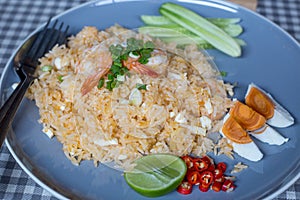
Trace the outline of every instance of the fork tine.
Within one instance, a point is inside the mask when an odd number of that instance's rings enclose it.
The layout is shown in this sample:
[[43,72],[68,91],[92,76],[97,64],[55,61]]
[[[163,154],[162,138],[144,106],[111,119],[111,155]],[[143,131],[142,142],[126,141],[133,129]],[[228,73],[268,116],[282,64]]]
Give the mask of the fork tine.
[[58,42],[61,43],[66,43],[68,30],[69,30],[69,26],[68,24],[65,30],[61,35],[60,33],[60,37]]
[[66,42],[67,33],[69,28],[69,26],[67,26],[63,33],[63,31],[62,31],[64,24],[65,23],[61,22],[58,29],[57,31],[56,26],[59,20],[55,20],[51,28],[49,28],[51,22],[51,18],[49,18],[43,30],[38,33],[34,40],[30,45],[30,47],[27,53],[25,53],[25,54],[20,62],[24,64],[25,62],[29,63],[29,62],[34,66],[38,64],[38,58],[42,57],[45,53],[49,51],[55,44],[59,44],[60,45]]
[[66,38],[69,27],[68,25],[63,33],[62,29],[65,23],[61,22],[58,29],[57,31],[56,26],[59,20],[55,20],[51,28],[49,28],[50,22],[51,22],[51,18],[50,17],[44,28],[37,36],[34,41],[31,45],[31,47],[29,51],[25,56],[25,57],[29,58],[32,62],[37,64],[37,59],[44,55],[47,52],[56,44],[61,44],[66,42]]
[[[51,28],[47,29],[43,36],[42,42],[39,45],[38,51],[35,53],[34,58],[35,59],[36,59],[42,56],[45,52],[49,51],[52,46],[55,44],[55,39],[54,39],[57,32],[55,28],[58,22],[58,20],[55,20],[54,23]],[[50,45],[54,42],[54,44],[51,46]]]
[[[59,43],[58,40],[61,30],[63,26],[63,22],[61,22],[59,27],[58,31],[55,31],[55,29],[53,34],[52,32],[53,37],[51,41],[49,41],[49,43],[47,45],[47,49],[45,49],[45,51],[49,51],[51,47],[52,48],[55,44]],[[56,21],[57,23],[57,20]]]
[[44,38],[46,35],[47,30],[49,25],[51,21],[51,18],[49,18],[43,30],[40,32],[39,33],[32,44],[31,43],[31,47],[28,49],[30,49],[26,56],[26,57],[35,58],[35,56],[40,47],[40,46],[43,42]]

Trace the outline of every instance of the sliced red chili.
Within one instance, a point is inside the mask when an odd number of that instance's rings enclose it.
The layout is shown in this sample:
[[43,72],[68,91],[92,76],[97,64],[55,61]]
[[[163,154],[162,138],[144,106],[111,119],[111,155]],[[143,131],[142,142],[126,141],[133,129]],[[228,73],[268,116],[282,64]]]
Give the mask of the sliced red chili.
[[232,181],[228,179],[226,179],[223,184],[222,186],[222,190],[226,192],[230,192],[233,191],[236,186],[234,185],[233,181]]
[[217,164],[217,169],[221,170],[224,174],[227,168],[227,165],[223,162],[221,162]]
[[209,185],[208,187],[201,184],[199,186],[199,190],[203,192],[207,192],[209,189]]
[[217,169],[214,170],[214,178],[217,179],[221,178],[223,175],[223,171],[217,168]]
[[212,184],[212,190],[217,191],[215,192],[219,192],[220,191],[222,187],[222,183],[220,182],[213,181],[215,182]]
[[215,165],[213,164],[211,164],[208,168],[207,170],[213,172],[214,172],[215,168]]
[[206,163],[203,159],[199,158],[195,158],[197,159],[194,159],[193,166],[194,164],[194,170],[201,172],[207,169],[208,169],[209,166],[207,162]]
[[188,169],[183,182],[178,186],[177,191],[182,194],[190,194],[192,191],[194,185],[199,185],[199,189],[203,192],[207,192],[210,188],[216,192],[222,191],[228,192],[233,191],[236,187],[231,179],[227,179],[224,175],[226,171],[227,167],[226,162],[221,162],[215,165],[214,162],[210,157],[206,156],[199,158],[195,158],[191,156],[186,155],[181,157],[186,164]]
[[177,188],[177,193],[178,191],[181,195],[182,194],[186,195],[191,193],[192,191],[192,186],[189,182],[185,181],[183,181]]
[[209,165],[212,165],[213,163],[211,158],[207,156],[203,156],[202,159],[203,160]]
[[193,167],[193,158],[187,155],[186,156],[182,156],[181,159],[185,162],[188,169],[194,168]]
[[214,181],[217,182],[221,183],[222,185],[224,183],[225,179],[224,175],[218,178],[215,178]]
[[189,173],[188,171],[187,177],[187,181],[193,185],[199,184],[200,182],[200,173],[197,171],[190,171]]
[[200,185],[201,185],[205,187],[209,187],[212,183],[214,179],[214,176],[212,172],[209,171],[205,171],[201,173],[200,176]]

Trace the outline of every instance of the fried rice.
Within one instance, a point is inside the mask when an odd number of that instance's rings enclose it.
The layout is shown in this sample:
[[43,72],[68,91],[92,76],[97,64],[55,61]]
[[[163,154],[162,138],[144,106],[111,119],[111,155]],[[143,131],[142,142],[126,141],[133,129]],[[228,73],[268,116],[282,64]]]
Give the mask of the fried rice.
[[[77,166],[82,160],[93,160],[94,164],[112,162],[124,168],[130,167],[133,161],[145,154],[158,153],[169,153],[180,156],[188,154],[201,155],[220,149],[222,153],[232,156],[232,148],[225,141],[217,142],[212,139],[211,135],[218,131],[222,123],[221,119],[232,103],[227,94],[232,94],[232,86],[223,82],[216,67],[212,64],[209,57],[193,45],[177,49],[175,44],[166,44],[158,40],[125,28],[115,25],[103,31],[98,30],[94,27],[85,27],[76,35],[69,38],[67,45],[56,46],[40,60],[40,64],[37,71],[38,77],[30,87],[27,96],[34,101],[39,109],[40,117],[39,121],[43,126],[42,131],[50,137],[54,136],[62,143],[64,154]],[[84,96],[81,90],[84,83],[99,66],[101,52],[107,52],[110,45],[118,44],[125,45],[128,38],[135,38],[153,42],[156,48],[163,49],[166,54],[157,57],[165,56],[166,60],[161,63],[150,66],[160,75],[155,78],[132,71],[120,85],[111,91],[104,87],[100,88],[94,87]],[[146,90],[136,90],[136,83],[144,84],[147,86]],[[138,96],[137,103],[131,99],[133,92],[137,92]],[[51,66],[51,70],[47,71],[43,70],[43,66]]]

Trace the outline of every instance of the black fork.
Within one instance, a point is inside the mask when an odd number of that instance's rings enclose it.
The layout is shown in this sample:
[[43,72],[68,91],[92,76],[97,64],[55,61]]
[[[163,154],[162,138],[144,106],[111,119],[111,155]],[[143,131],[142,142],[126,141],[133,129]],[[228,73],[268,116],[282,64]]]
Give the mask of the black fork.
[[12,122],[21,102],[28,88],[36,77],[35,72],[38,65],[38,59],[41,57],[51,49],[57,44],[62,44],[66,42],[69,26],[64,26],[63,22],[58,25],[57,19],[50,27],[51,18],[50,18],[43,29],[32,36],[28,39],[18,51],[14,59],[14,67],[16,71],[20,78],[20,82],[17,87],[6,101],[1,108],[0,113],[0,148],[8,132]]

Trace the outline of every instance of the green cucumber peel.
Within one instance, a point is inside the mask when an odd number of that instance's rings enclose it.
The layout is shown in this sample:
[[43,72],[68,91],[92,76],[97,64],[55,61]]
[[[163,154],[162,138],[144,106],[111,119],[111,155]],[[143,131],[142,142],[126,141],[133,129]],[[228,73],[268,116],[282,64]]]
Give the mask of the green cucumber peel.
[[239,57],[241,54],[241,48],[239,44],[235,40],[222,30],[215,25],[210,22],[196,13],[181,6],[173,3],[164,3],[160,9],[160,13],[164,16],[195,34],[199,36],[205,40],[217,49],[233,57]]

